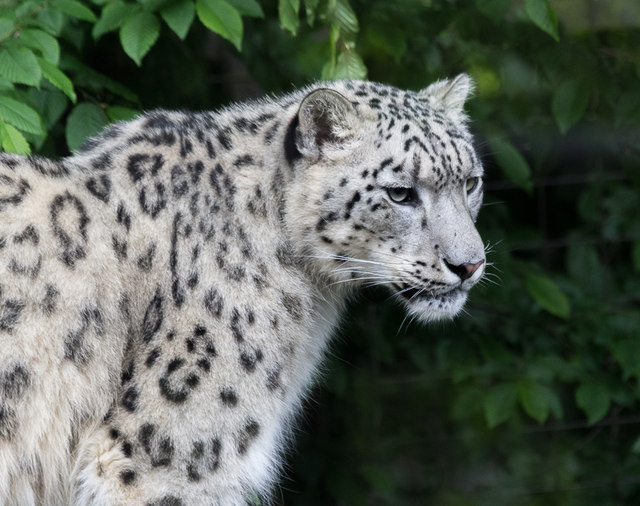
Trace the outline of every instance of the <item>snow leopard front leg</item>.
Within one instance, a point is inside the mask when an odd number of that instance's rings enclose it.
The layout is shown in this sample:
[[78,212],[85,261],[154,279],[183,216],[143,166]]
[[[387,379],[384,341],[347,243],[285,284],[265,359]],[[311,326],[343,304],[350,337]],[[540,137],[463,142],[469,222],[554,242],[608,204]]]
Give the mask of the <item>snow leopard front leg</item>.
[[[154,504],[215,505],[243,505],[252,491],[266,493],[280,466],[278,456],[285,424],[298,404],[298,399],[314,362],[302,336],[310,335],[311,299],[302,280],[276,257],[276,248],[267,248],[273,256],[256,254],[243,264],[243,274],[233,266],[233,252],[247,242],[242,234],[231,232],[228,238],[228,254],[222,268],[215,255],[204,246],[198,286],[188,291],[174,290],[170,278],[149,286],[132,306],[139,310],[132,314],[134,336],[124,362],[121,386],[117,401],[108,417],[81,444],[72,480],[74,505]],[[177,233],[176,258],[193,249],[189,239]],[[158,258],[171,258],[170,251],[158,250]],[[237,232],[241,228],[235,223],[229,228]]]
[[125,379],[118,402],[109,416],[82,445],[74,474],[74,504],[189,504],[242,505],[251,491],[263,489],[273,478],[278,434],[286,414],[287,404],[283,386],[289,373],[279,365],[278,348],[266,343],[272,323],[265,313],[251,310],[244,304],[220,309],[215,295],[204,293],[214,311],[221,310],[220,318],[195,316],[187,326],[184,314],[172,313],[171,300],[161,288],[150,299],[142,327],[150,332],[143,335],[131,361],[125,364]]

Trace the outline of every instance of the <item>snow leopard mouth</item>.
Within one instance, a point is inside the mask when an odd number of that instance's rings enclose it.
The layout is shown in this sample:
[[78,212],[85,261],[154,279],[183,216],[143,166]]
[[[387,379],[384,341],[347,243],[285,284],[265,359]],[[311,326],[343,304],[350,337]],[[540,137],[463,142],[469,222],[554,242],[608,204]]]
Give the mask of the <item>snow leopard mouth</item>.
[[398,294],[409,302],[411,303],[419,301],[436,301],[442,303],[446,303],[451,302],[458,298],[462,290],[459,288],[454,288],[446,292],[435,292],[420,288],[415,287],[406,284],[402,286],[394,284]]
[[409,313],[423,322],[438,321],[451,319],[457,315],[463,307],[467,299],[468,291],[463,288],[459,285],[446,291],[434,291],[403,283],[402,285],[396,284],[393,285],[399,298],[403,299],[403,304]]

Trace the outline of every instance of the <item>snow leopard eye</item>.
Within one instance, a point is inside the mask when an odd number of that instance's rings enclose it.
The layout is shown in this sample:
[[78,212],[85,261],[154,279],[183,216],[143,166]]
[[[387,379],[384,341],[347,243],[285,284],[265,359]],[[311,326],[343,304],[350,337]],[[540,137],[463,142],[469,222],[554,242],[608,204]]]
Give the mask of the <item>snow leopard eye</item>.
[[392,188],[387,188],[387,192],[390,199],[394,202],[403,204],[404,203],[408,203],[413,201],[413,191],[411,188],[397,187],[390,187]]
[[465,185],[465,189],[467,194],[471,194],[478,186],[480,180],[479,177],[471,177],[466,180]]

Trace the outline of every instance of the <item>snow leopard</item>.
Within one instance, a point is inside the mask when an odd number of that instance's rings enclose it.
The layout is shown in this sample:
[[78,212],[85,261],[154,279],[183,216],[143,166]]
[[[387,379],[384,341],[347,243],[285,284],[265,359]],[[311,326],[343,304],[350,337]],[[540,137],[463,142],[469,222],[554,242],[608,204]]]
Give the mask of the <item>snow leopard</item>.
[[368,81],[323,82],[283,95],[229,106],[217,112],[150,111],[129,122],[113,124],[71,156],[56,161],[38,156],[0,155],[0,503],[8,505],[134,505],[157,506],[241,505],[256,494],[266,499],[282,468],[283,454],[297,412],[350,298],[358,287],[371,282],[386,286],[409,314],[424,322],[454,317],[486,269],[484,246],[474,224],[482,201],[482,165],[475,150],[464,107],[473,83],[464,73],[414,92]]

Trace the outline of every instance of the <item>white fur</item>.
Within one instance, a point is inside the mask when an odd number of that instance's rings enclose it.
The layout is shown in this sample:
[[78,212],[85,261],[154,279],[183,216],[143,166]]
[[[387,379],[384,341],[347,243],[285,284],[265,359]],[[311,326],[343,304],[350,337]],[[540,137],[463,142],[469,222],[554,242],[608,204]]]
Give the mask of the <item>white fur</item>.
[[[10,156],[0,158],[0,277],[0,407],[7,416],[0,426],[0,504],[136,505],[141,504],[199,504],[241,505],[252,491],[266,498],[279,473],[295,417],[354,287],[381,283],[393,290],[412,315],[425,321],[453,317],[461,308],[468,292],[483,274],[484,264],[464,281],[446,266],[484,262],[484,249],[473,224],[481,203],[481,190],[465,195],[465,179],[482,175],[461,108],[472,86],[466,76],[436,84],[417,94],[363,82],[322,83],[283,97],[233,106],[216,113],[193,114],[161,111],[116,126],[61,164]],[[410,206],[393,202],[386,191],[389,187],[412,188],[416,199]],[[297,116],[298,126],[289,139],[289,126]]]

